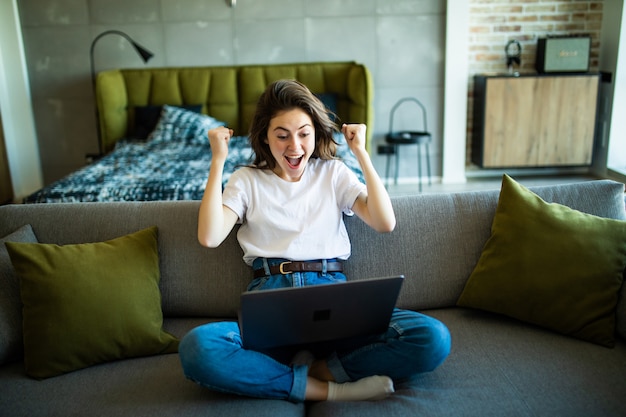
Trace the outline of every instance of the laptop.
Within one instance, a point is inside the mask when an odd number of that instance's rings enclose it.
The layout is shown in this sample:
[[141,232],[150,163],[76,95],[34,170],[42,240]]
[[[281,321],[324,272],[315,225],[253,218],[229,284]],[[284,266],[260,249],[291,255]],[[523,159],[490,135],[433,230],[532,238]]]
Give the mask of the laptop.
[[239,315],[239,323],[244,349],[263,350],[281,347],[313,344],[382,333],[387,330],[404,278],[403,274],[396,276],[356,280],[332,284],[327,284],[290,288],[285,288],[246,292],[241,295],[241,303]]

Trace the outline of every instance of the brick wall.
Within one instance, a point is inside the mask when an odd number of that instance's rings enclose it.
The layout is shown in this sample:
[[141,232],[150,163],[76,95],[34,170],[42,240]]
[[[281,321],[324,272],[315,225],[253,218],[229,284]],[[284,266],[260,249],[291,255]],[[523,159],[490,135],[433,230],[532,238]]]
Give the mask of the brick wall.
[[505,51],[505,46],[511,40],[517,40],[522,47],[521,66],[514,68],[521,73],[535,73],[535,59],[537,39],[551,35],[587,34],[591,36],[590,71],[598,71],[600,34],[602,20],[603,0],[470,0],[469,67],[468,127],[467,138],[467,164],[470,165],[470,152],[472,139],[473,85],[473,75],[481,73],[504,73],[508,72]]

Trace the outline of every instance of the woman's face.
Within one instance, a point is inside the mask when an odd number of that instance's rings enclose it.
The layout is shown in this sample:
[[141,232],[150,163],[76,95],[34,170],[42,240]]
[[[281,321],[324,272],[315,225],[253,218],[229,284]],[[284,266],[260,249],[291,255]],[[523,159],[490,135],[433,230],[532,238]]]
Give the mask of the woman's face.
[[268,129],[266,142],[269,146],[272,155],[276,161],[276,165],[274,169],[274,173],[284,180],[294,182],[299,181],[303,173],[307,163],[315,148],[315,130],[312,120],[308,114],[301,109],[295,107],[295,109],[279,112],[270,121]]

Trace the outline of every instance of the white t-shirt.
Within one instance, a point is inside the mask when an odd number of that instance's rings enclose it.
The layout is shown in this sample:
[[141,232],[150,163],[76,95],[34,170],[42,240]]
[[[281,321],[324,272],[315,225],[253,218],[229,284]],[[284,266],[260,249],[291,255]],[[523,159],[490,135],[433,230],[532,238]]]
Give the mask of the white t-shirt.
[[238,240],[244,252],[244,261],[250,265],[256,257],[275,258],[283,258],[293,260],[307,260],[337,258],[346,259],[350,256],[351,248],[342,214],[353,215],[351,208],[359,194],[366,191],[365,184],[361,183],[353,172],[340,160],[323,160],[315,158],[309,160],[300,181],[296,182],[285,181],[269,170],[244,167],[237,170],[231,175],[223,193],[223,203],[238,215],[241,226],[237,234]]

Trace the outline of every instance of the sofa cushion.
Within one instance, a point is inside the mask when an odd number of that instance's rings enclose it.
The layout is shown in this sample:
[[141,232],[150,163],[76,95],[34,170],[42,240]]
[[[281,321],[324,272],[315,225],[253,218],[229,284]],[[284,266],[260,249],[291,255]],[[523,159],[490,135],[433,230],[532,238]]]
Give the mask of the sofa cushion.
[[421,374],[407,381],[396,381],[394,394],[382,401],[346,402],[312,402],[308,404],[307,417],[350,416],[369,417],[402,416],[528,417],[532,416],[605,417],[626,416],[626,403],[623,399],[626,386],[626,380],[623,376],[626,372],[626,345],[620,342],[613,350],[565,336],[505,317],[465,308],[446,308],[423,312],[445,323],[452,335],[453,349],[445,362],[434,371]]
[[22,320],[19,283],[4,242],[13,242],[36,243],[37,240],[30,225],[24,225],[12,233],[0,239],[0,365],[2,364],[21,359],[22,355]]
[[606,346],[613,346],[615,342],[615,310],[626,264],[626,221],[598,217],[577,211],[563,205],[547,203],[538,196],[505,175],[492,227],[492,233],[457,303],[461,306],[476,308],[502,314],[551,329],[566,334]]
[[616,333],[620,336],[626,341],[626,284],[623,283],[620,293],[619,299],[616,310]]
[[162,330],[161,297],[158,284],[160,278],[156,227],[151,227],[131,234],[104,242],[62,245],[31,243],[5,243],[20,281],[23,310],[24,352],[26,372],[34,378],[46,378],[115,359],[176,352],[179,340]]

